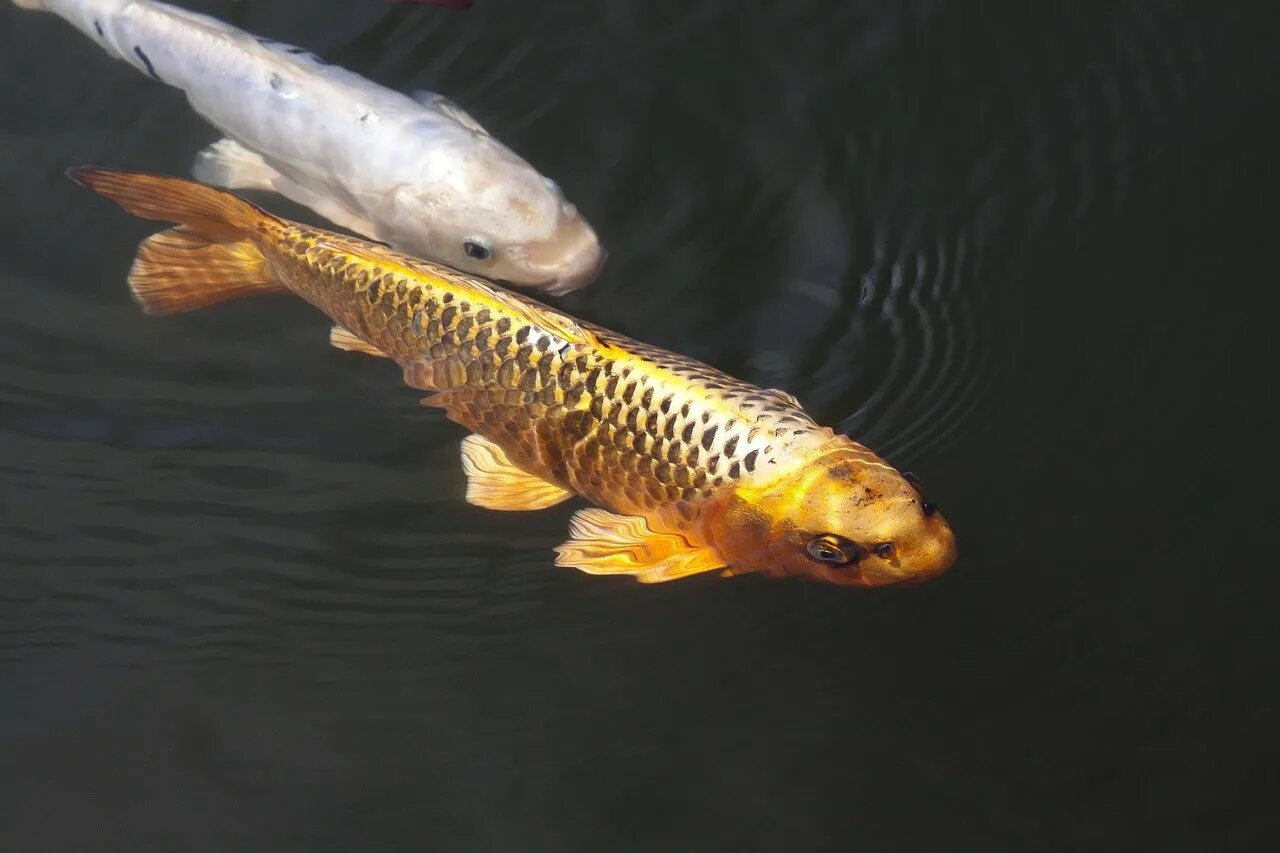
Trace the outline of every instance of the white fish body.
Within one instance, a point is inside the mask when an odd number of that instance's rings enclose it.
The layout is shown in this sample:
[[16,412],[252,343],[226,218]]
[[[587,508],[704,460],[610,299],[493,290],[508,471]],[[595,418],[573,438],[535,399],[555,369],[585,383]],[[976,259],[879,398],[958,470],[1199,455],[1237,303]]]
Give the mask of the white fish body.
[[486,132],[478,123],[444,98],[427,94],[417,100],[322,61],[304,50],[254,36],[211,17],[152,0],[15,0],[21,7],[48,10],[66,19],[116,58],[185,93],[194,110],[229,137],[201,153],[194,168],[197,178],[231,188],[271,189],[360,234],[483,276],[562,293],[592,281],[605,257],[593,230],[552,182]]

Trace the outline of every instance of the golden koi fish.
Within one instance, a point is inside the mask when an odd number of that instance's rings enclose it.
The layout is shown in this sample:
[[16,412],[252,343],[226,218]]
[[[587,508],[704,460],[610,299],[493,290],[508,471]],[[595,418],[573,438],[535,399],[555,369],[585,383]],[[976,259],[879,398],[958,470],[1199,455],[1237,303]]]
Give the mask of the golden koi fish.
[[813,422],[791,395],[742,383],[708,366],[584,322],[455,270],[402,255],[386,247],[277,218],[229,193],[182,179],[82,167],[68,174],[140,217],[181,223],[142,242],[128,280],[145,311],[160,314],[188,311],[243,296],[288,289],[333,318],[332,345],[395,360],[409,386],[432,392],[425,400],[474,433],[461,442],[469,502],[498,510],[530,510],[553,506],[575,493],[600,506],[577,511],[555,562],[592,574],[629,574],[644,582],[660,582],[714,570],[730,575],[804,576],[838,584],[872,586],[931,577],[945,571],[956,559],[955,537],[944,519],[904,476],[866,448]]

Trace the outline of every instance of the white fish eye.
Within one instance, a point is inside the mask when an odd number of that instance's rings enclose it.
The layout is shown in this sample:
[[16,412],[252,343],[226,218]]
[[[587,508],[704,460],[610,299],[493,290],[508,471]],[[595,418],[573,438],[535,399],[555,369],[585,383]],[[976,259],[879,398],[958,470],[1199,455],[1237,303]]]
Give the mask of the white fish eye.
[[486,244],[478,240],[464,240],[463,245],[464,251],[469,258],[482,261],[487,260],[492,257],[492,249]]

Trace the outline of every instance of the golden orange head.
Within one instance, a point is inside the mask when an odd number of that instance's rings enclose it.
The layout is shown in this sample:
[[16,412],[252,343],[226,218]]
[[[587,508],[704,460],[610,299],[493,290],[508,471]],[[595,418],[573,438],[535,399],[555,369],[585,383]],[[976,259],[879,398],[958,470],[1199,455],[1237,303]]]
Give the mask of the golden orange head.
[[736,573],[755,571],[774,577],[801,576],[841,585],[874,586],[927,580],[949,569],[957,559],[955,535],[935,506],[927,502],[904,476],[867,449],[841,436],[820,447],[812,460],[764,483],[740,483],[707,519],[706,532]]

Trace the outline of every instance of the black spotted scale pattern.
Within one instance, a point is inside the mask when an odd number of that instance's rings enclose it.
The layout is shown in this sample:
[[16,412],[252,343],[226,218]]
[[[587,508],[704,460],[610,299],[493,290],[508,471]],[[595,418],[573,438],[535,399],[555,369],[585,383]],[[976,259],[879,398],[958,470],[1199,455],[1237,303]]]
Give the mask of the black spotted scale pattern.
[[826,433],[786,397],[734,379],[706,365],[586,323],[578,324],[596,339],[572,343],[529,320],[548,308],[519,295],[500,292],[495,302],[491,285],[456,272],[346,238],[291,226],[280,238],[281,252],[271,259],[289,286],[348,329],[401,363],[407,383],[434,392],[429,401],[446,409],[452,420],[502,446],[516,466],[617,511],[635,513],[670,507],[691,519],[705,500],[737,482],[762,477],[798,441],[819,441]]

